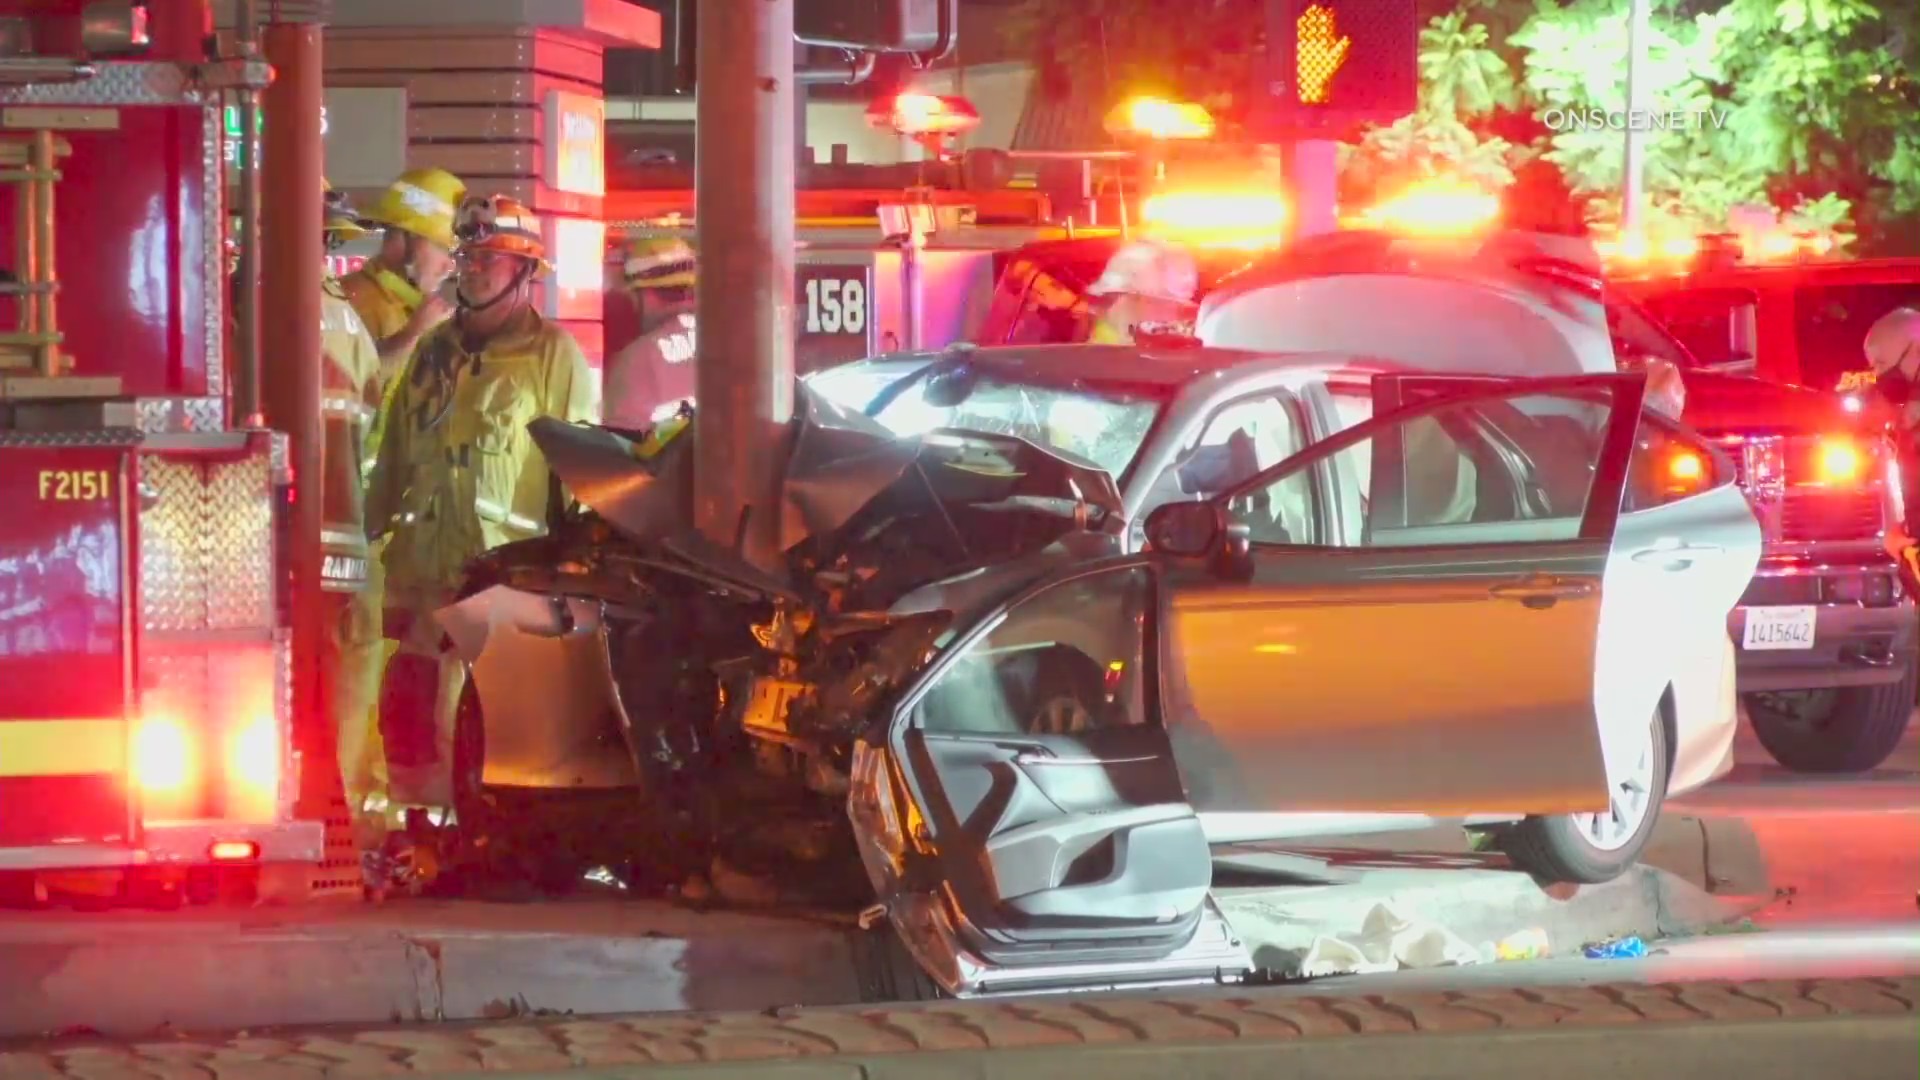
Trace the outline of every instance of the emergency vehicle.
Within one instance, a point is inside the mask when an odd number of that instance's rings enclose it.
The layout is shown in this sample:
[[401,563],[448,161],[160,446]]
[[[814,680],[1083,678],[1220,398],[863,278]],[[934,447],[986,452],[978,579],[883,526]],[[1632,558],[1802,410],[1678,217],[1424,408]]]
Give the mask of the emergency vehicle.
[[1867,370],[1862,347],[1866,332],[1879,318],[1901,306],[1920,308],[1920,258],[1835,258],[1828,237],[1770,232],[1751,237],[1728,235],[1680,239],[1656,249],[1615,250],[1609,272],[1616,290],[1638,299],[1704,362],[1728,370],[1747,370],[1765,380],[1828,390],[1842,389],[1849,376]]
[[[299,817],[301,754],[294,743],[287,588],[277,534],[290,481],[286,438],[231,415],[223,204],[223,100],[246,82],[245,64],[201,63],[202,43],[173,26],[166,42],[148,36],[145,7],[121,5],[119,16],[89,10],[85,57],[0,53],[0,213],[14,224],[0,301],[11,323],[0,341],[0,501],[11,510],[0,528],[0,875],[10,886],[128,896],[163,905],[212,897],[229,873],[245,880],[265,864],[320,864],[324,823]],[[44,5],[9,3],[0,12],[41,33]]]
[[[1005,337],[997,316],[1008,281],[1018,278],[1033,296],[1058,296],[1066,318],[1091,319],[1078,297],[1099,274],[1099,266],[1070,272],[1060,282],[1014,270],[1029,251],[1110,253],[1131,236],[1175,237],[1202,252],[1203,278],[1215,279],[1245,263],[1253,251],[1277,241],[1285,221],[1284,204],[1272,189],[1247,181],[1249,171],[1264,168],[1241,148],[1211,145],[1212,119],[1196,106],[1138,97],[1117,105],[1107,122],[1128,149],[1023,156],[995,152],[929,165],[917,187],[842,187],[797,193],[796,368],[802,374],[870,355],[969,341],[1013,342],[1038,338]],[[632,307],[617,284],[622,246],[634,238],[668,235],[694,239],[694,191],[680,185],[610,191],[606,199],[610,247],[605,318],[608,357],[639,334]],[[946,140],[979,121],[964,99],[908,92],[874,102],[868,120],[929,146],[936,158],[945,156]],[[1052,197],[1015,173],[1022,165],[1078,171],[1078,216],[1060,220]],[[1179,188],[1168,184],[1170,146],[1178,147]],[[982,190],[968,182],[980,173],[1008,183]],[[864,171],[891,177],[899,170],[878,166]],[[857,176],[863,167],[840,166],[842,176]]]

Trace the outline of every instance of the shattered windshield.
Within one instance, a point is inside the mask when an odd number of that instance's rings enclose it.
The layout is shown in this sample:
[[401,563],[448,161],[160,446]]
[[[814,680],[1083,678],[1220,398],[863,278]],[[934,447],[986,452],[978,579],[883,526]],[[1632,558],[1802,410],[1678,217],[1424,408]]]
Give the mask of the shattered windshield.
[[940,428],[1019,436],[1039,445],[1076,455],[1108,472],[1119,483],[1142,448],[1164,402],[1160,398],[1143,392],[1105,388],[1079,382],[1062,385],[1042,385],[1006,380],[985,373],[969,376],[963,394],[944,393],[940,379],[919,378],[874,414],[875,420],[901,436],[917,436]]

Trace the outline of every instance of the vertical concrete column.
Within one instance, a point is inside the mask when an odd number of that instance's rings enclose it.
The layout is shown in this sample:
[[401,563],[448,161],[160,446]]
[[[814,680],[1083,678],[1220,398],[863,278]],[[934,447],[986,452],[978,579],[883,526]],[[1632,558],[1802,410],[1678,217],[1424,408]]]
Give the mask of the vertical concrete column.
[[[322,167],[321,114],[322,60],[321,27],[315,23],[277,22],[265,26],[262,51],[277,75],[263,96],[262,187],[269,194],[262,206],[261,324],[263,404],[269,427],[288,434],[294,486],[285,564],[292,580],[293,711],[296,738],[311,761],[330,761],[318,676],[324,633],[321,590],[323,457],[321,386]],[[325,769],[308,768],[308,777],[325,774]]]
[[694,462],[696,524],[708,537],[729,547],[740,541],[748,557],[766,567],[777,555],[781,513],[779,462],[784,424],[791,418],[794,372],[795,150],[793,0],[701,0],[696,101],[696,230],[701,269],[696,395],[700,416]]

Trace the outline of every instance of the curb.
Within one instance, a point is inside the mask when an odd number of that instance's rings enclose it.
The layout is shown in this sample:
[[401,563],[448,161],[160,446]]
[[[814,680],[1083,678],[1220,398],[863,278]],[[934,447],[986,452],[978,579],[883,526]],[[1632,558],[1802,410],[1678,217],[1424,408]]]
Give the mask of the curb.
[[[721,1080],[1029,1080],[1039,1077],[1097,1074],[1103,1080],[1240,1080],[1254,1076],[1336,1076],[1344,1080],[1477,1080],[1500,1075],[1594,1075],[1569,1068],[1570,1062],[1604,1061],[1605,1075],[1676,1076],[1739,1076],[1746,1080],[1799,1080],[1816,1073],[1832,1080],[1876,1080],[1913,1074],[1920,1064],[1910,1020],[1903,1018],[1837,1019],[1778,1022],[1672,1025],[1636,1030],[1632,1040],[1622,1040],[1619,1028],[1574,1028],[1495,1035],[1383,1036],[1299,1042],[1253,1040],[1231,1043],[959,1052],[793,1061],[578,1069],[563,1073],[518,1075],[517,1080],[671,1080],[681,1077]],[[499,1074],[471,1074],[463,1080],[491,1080]]]
[[485,1020],[541,1013],[630,1013],[749,1009],[780,1001],[826,1005],[861,1001],[846,931],[804,921],[720,916],[676,933],[480,933],[425,925],[403,929],[375,926],[258,930],[180,926],[177,932],[61,934],[56,927],[26,940],[11,934],[0,943],[0,1039],[36,1038],[77,1028],[125,1038],[169,1030],[222,1031],[297,1025]]
[[[614,1077],[729,1076],[814,1080],[1050,1075],[1099,1067],[1104,1080],[1154,1077],[1271,1075],[1276,1052],[1312,1056],[1315,1075],[1443,1076],[1441,1047],[1453,1043],[1457,1075],[1484,1077],[1493,1063],[1508,1073],[1526,1050],[1554,1055],[1565,1074],[1569,1045],[1607,1048],[1609,1064],[1625,1052],[1648,1057],[1657,1075],[1809,1075],[1788,1051],[1813,1052],[1824,1076],[1889,1076],[1888,1061],[1914,1062],[1914,1018],[1920,1011],[1920,973],[1896,978],[1714,982],[1334,996],[1304,995],[1277,988],[1208,994],[959,1002],[887,1008],[788,1009],[757,1013],[663,1015],[298,1034],[122,1044],[96,1042],[0,1050],[0,1076],[30,1080],[99,1080],[106,1075],[213,1075],[222,1080],[300,1080],[359,1075]],[[1711,1052],[1713,1067],[1675,1064]],[[1414,1034],[1452,1038],[1360,1038]],[[1347,1065],[1329,1072],[1324,1054]]]
[[[628,902],[588,908],[423,908],[282,916],[278,922],[211,923],[162,917],[139,924],[88,920],[0,923],[0,1038],[32,1038],[79,1029],[130,1038],[164,1030],[213,1031],[327,1024],[492,1020],[539,1014],[607,1015],[763,1008],[771,1004],[821,1006],[920,996],[875,971],[862,934],[805,919],[685,911]],[[1373,871],[1358,885],[1293,887],[1283,895],[1222,890],[1222,907],[1262,967],[1287,971],[1289,950],[1305,950],[1318,935],[1354,932],[1374,902],[1390,902],[1404,915],[1447,929],[1479,948],[1532,928],[1545,931],[1550,955],[1571,955],[1587,942],[1614,936],[1688,933],[1736,918],[1748,909],[1708,894],[1679,875],[1641,867],[1608,884],[1550,893],[1522,874],[1486,868],[1467,859],[1468,869]],[[125,978],[128,971],[167,973],[165,980]]]

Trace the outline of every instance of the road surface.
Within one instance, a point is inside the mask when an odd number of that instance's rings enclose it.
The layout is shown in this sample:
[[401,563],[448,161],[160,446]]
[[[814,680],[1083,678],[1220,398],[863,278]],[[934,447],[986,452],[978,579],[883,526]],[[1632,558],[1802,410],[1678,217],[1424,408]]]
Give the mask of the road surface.
[[1858,776],[1811,776],[1792,773],[1772,763],[1744,723],[1735,747],[1736,764],[1731,774],[1713,786],[1670,802],[1671,812],[1721,819],[1751,833],[1753,845],[1765,855],[1765,876],[1773,887],[1789,892],[1759,916],[1771,926],[1842,920],[1913,920],[1920,917],[1920,723],[1910,727],[1900,748],[1878,771]]

